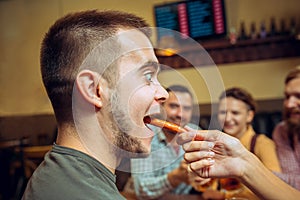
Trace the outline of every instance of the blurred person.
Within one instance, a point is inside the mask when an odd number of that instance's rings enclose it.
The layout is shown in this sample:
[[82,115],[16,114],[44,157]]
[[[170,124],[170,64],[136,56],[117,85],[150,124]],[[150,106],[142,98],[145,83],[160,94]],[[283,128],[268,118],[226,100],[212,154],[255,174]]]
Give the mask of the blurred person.
[[[279,162],[276,153],[274,142],[264,134],[256,134],[251,124],[255,115],[256,107],[256,103],[251,94],[247,91],[238,87],[233,87],[225,90],[219,97],[218,114],[218,120],[224,132],[240,140],[243,145],[250,151],[256,155],[267,168],[275,172],[279,172],[281,171]],[[258,199],[250,190],[239,184],[237,180],[231,179],[221,179],[219,184],[232,188],[236,187],[237,189],[224,190],[222,187],[220,191],[207,190],[203,193],[203,197],[207,199],[223,199],[231,196],[238,197],[244,197],[252,199]],[[222,196],[221,193],[225,193]]]
[[300,190],[300,65],[290,71],[287,75],[285,79],[285,84],[284,93],[285,97],[283,103],[283,121],[278,124],[275,128],[272,135],[274,141],[276,145],[277,154],[282,168],[282,173],[276,173],[279,177],[292,186],[299,190]]
[[222,127],[223,132],[228,134],[239,139],[244,146],[258,157],[266,167],[275,172],[280,172],[281,170],[279,162],[276,154],[275,145],[273,141],[264,134],[257,134],[253,129],[251,124],[255,115],[256,109],[256,103],[252,96],[249,92],[244,89],[236,87],[234,87],[226,90],[220,95],[219,99],[218,116],[218,120]]
[[[187,169],[187,165],[182,156],[184,152],[182,148],[176,142],[177,134],[161,128],[150,126],[150,128],[156,133],[151,144],[151,154],[148,158],[131,159],[132,179],[136,196],[140,199],[155,199],[160,197],[167,193],[182,194],[188,194],[193,189],[189,184]],[[182,127],[189,126],[198,129],[196,125],[190,123],[193,112],[193,97],[191,92],[186,87],[179,85],[173,85],[166,89],[169,94],[169,98],[162,105],[162,113],[160,117],[166,120],[166,121],[174,123]]]
[[51,151],[45,155],[44,160],[34,173],[28,183],[23,199],[52,199],[124,199],[115,185],[115,170],[124,156],[146,156],[150,154],[151,143],[154,133],[143,123],[143,118],[153,112],[159,112],[160,105],[169,95],[156,79],[160,68],[149,39],[149,31],[147,23],[141,18],[132,14],[116,11],[103,11],[91,10],[71,13],[57,20],[51,27],[43,39],[41,51],[41,69],[43,82],[53,107],[58,127],[57,139]]
[[202,178],[237,178],[250,189],[261,199],[284,200],[282,199],[294,200],[298,200],[300,195],[300,191],[299,191],[287,184],[278,177],[261,162],[258,157],[246,149],[239,139],[217,130],[196,130],[188,129],[190,130],[179,135],[177,139],[178,144],[182,145],[185,152],[184,158],[188,163],[188,171],[192,171],[196,175]]

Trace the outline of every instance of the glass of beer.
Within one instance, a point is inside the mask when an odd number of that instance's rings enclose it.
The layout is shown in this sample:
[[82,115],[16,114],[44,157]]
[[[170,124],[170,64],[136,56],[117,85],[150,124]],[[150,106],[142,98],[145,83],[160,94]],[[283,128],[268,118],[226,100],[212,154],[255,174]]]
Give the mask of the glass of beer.
[[192,187],[197,191],[201,192],[205,192],[203,191],[210,189],[212,190],[216,190],[218,186],[218,182],[217,179],[208,179],[204,181],[197,181],[196,179],[192,181],[191,182]]
[[220,189],[226,192],[226,196],[233,197],[237,194],[241,192],[243,190],[243,186],[240,182],[240,181],[234,178],[221,178],[219,181],[220,185]]

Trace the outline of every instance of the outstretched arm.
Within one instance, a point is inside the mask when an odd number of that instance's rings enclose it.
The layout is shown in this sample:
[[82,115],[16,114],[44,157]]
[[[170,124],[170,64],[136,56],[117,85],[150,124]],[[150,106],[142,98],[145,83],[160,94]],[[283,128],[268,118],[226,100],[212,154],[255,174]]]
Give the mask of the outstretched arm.
[[[204,178],[211,177],[211,178],[220,177],[235,177],[239,179],[253,191],[258,196],[263,199],[298,199],[300,195],[300,192],[290,186],[281,180],[262,164],[256,156],[250,152],[241,144],[239,140],[226,134],[216,130],[200,131],[195,131],[190,129],[188,133],[181,133],[178,139],[178,143],[182,145],[185,151],[185,160],[190,163],[190,167],[195,173]],[[194,140],[195,136],[198,140]]]

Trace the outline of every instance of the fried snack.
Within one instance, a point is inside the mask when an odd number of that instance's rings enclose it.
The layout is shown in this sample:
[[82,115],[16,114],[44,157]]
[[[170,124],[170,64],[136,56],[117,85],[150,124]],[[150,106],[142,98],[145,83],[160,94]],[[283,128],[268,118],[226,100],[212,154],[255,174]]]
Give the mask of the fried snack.
[[[173,123],[165,121],[166,120],[162,120],[155,118],[145,117],[144,119],[144,123],[149,124],[162,128],[166,129],[175,133],[182,133],[187,131],[187,130]],[[192,139],[197,141],[201,141],[204,139],[200,136],[198,135],[194,135],[196,136]]]
[[144,120],[145,123],[149,124],[166,129],[173,132],[178,133],[186,132],[187,131],[183,128],[173,123],[162,120],[155,118],[146,117]]

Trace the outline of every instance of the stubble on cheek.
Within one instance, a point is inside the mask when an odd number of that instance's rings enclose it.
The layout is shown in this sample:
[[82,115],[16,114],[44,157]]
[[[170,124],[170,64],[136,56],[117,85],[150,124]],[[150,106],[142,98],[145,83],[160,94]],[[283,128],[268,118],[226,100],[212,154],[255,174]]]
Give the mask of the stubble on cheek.
[[[112,121],[112,125],[113,139],[116,150],[118,154],[130,154],[132,153],[141,154],[147,153],[148,149],[144,148],[140,140],[136,137],[132,136],[128,134],[133,128],[133,124],[130,120],[130,116],[129,115],[124,108],[127,106],[122,106],[120,102],[120,98],[117,93],[118,92],[115,92],[111,94],[110,105],[109,107],[111,108],[110,115],[110,120]],[[135,156],[129,156],[132,157],[137,157]]]

